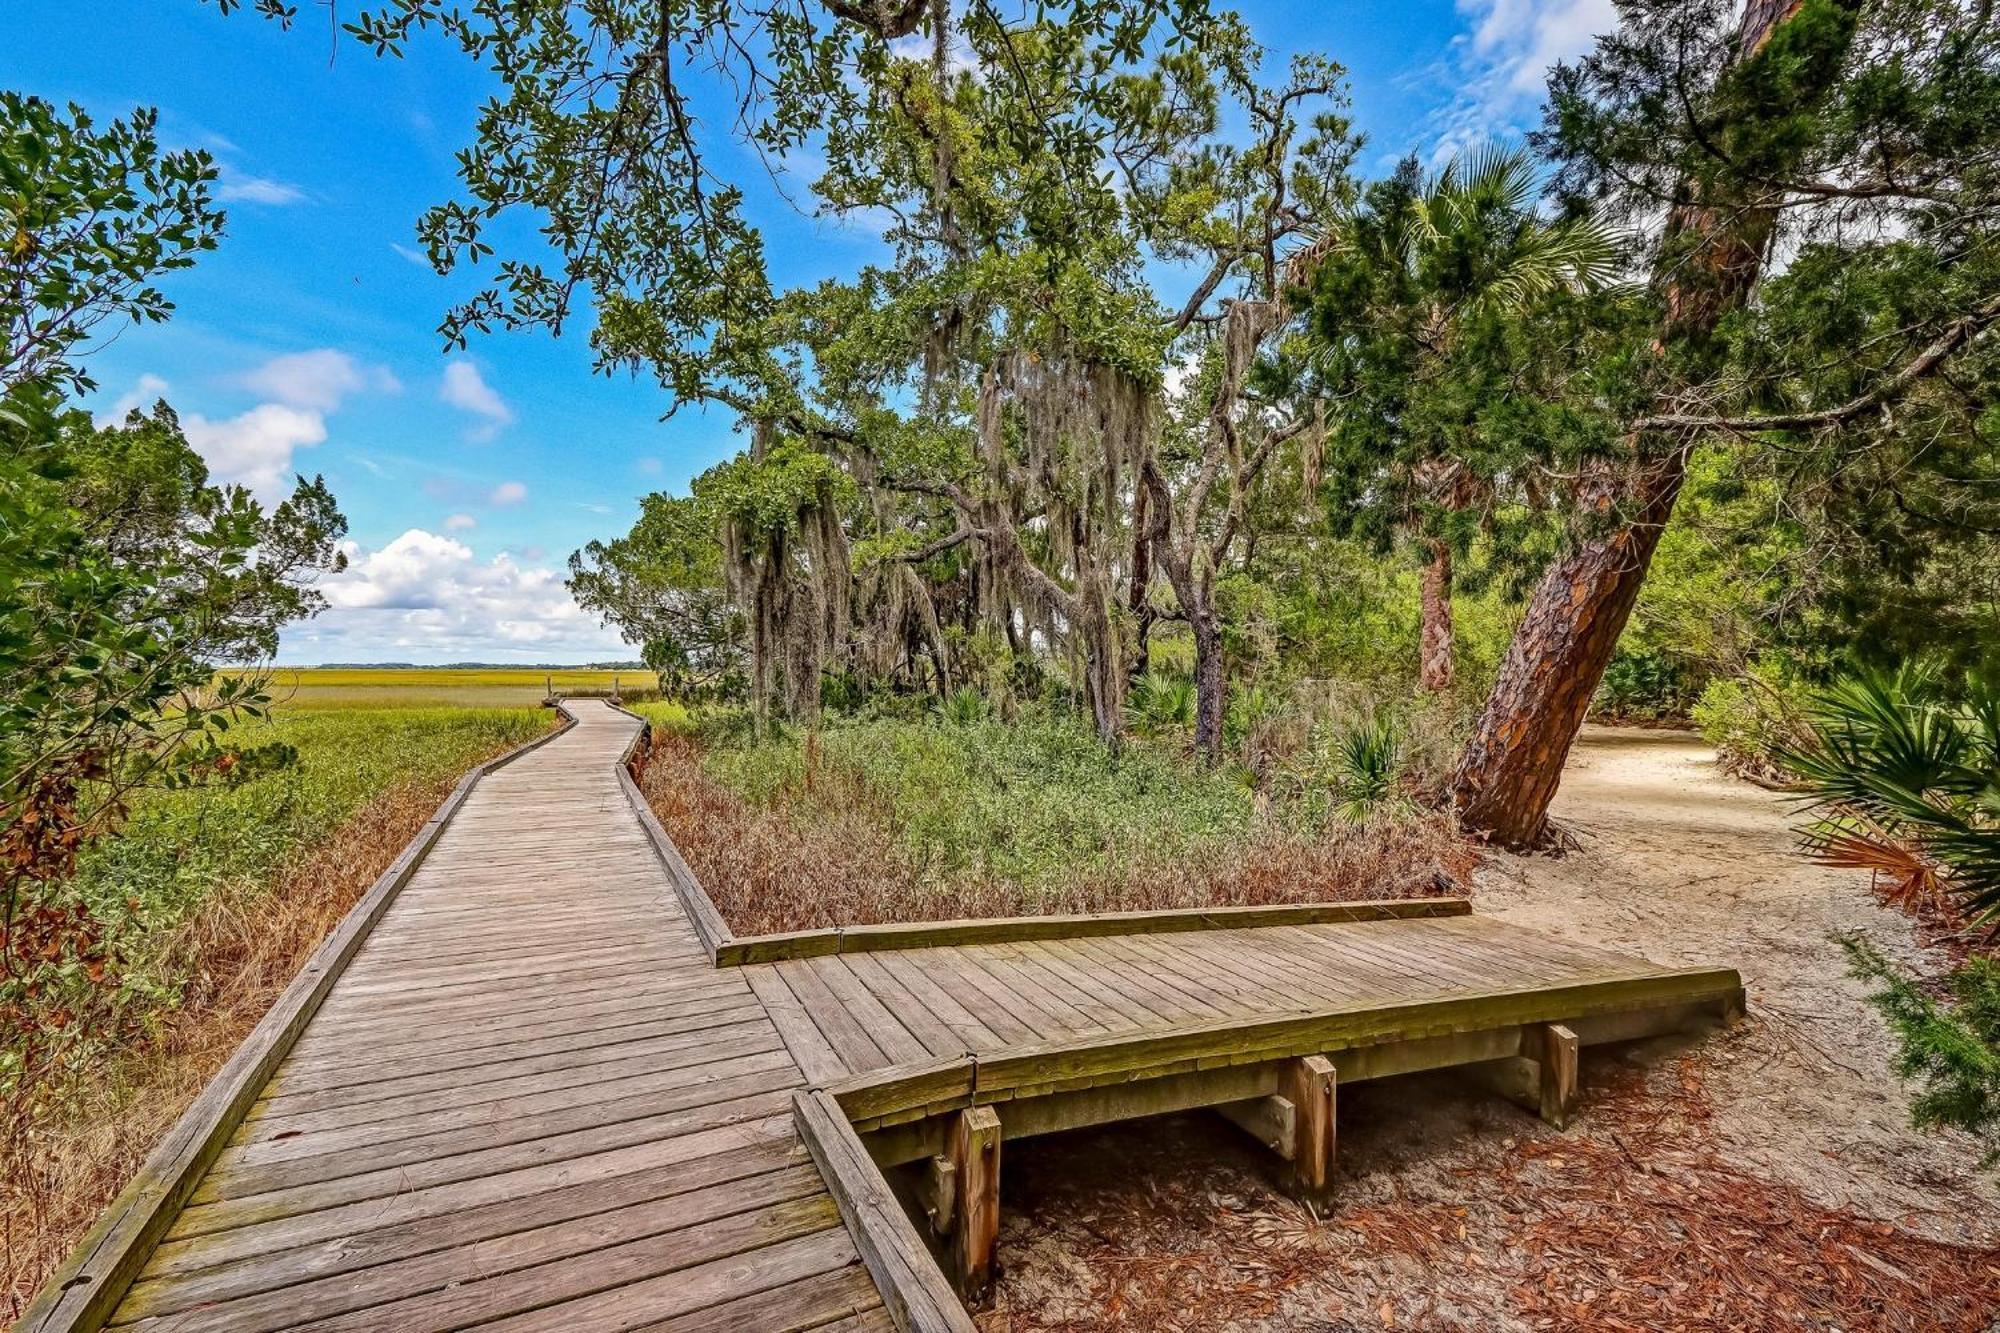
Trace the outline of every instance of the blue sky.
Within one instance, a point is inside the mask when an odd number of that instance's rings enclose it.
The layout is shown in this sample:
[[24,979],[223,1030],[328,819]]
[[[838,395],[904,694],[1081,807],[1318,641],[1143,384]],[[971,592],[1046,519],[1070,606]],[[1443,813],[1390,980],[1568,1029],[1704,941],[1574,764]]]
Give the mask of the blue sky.
[[[466,143],[486,79],[452,49],[419,41],[404,60],[378,60],[351,40],[331,41],[320,7],[308,0],[294,32],[188,0],[8,0],[8,38],[0,47],[0,85],[83,107],[101,119],[156,105],[168,145],[206,148],[220,162],[228,228],[219,251],[165,285],[179,309],[168,325],[127,330],[92,354],[100,414],[166,396],[217,476],[277,494],[294,471],[325,474],[351,523],[353,572],[328,585],[333,609],[286,634],[281,661],[578,661],[629,654],[616,637],[572,606],[561,585],[565,557],[583,542],[624,532],[644,492],[675,488],[740,445],[727,415],[689,410],[662,422],[671,401],[649,382],[593,375],[583,338],[508,333],[474,340],[467,354],[445,355],[435,331],[441,313],[470,282],[436,277],[415,253],[414,222],[426,205],[454,195],[454,153]],[[1609,0],[1323,0],[1305,5],[1258,0],[1240,6],[1276,60],[1301,49],[1325,52],[1348,67],[1367,173],[1381,173],[1401,154],[1517,133],[1536,119],[1542,70],[1611,25]],[[744,173],[778,278],[795,283],[846,272],[875,254],[866,236],[795,212],[746,159]]]

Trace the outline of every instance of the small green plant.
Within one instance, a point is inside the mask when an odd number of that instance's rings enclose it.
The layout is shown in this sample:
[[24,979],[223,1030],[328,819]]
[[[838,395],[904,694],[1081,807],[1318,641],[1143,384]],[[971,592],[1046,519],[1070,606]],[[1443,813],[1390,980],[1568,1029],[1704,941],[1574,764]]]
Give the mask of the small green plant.
[[1352,822],[1361,822],[1396,798],[1402,748],[1401,731],[1390,717],[1379,716],[1353,726],[1338,738],[1335,755],[1336,787],[1342,815]]
[[[1974,678],[1956,693],[1936,673],[1919,666],[1890,673],[1863,673],[1822,690],[1807,710],[1808,739],[1779,755],[1807,792],[1814,820],[1802,833],[1807,852],[1827,864],[1869,870],[1886,895],[1916,910],[1963,914],[1988,933],[2000,915],[2000,686]],[[1911,1106],[1912,1121],[1920,1127],[1955,1127],[1977,1135],[1988,1144],[1987,1165],[2000,1161],[2000,960],[1976,954],[1948,975],[1948,999],[1935,996],[1863,939],[1843,938],[1854,975],[1875,985],[1872,1001],[1891,1025],[1900,1044],[1899,1072],[1922,1085]]]
[[1863,673],[1835,683],[1817,695],[1807,710],[1808,740],[1780,751],[1780,760],[1799,780],[1816,818],[1804,833],[1808,851],[1823,861],[1890,874],[1903,894],[1915,896],[1934,883],[1942,887],[1975,924],[1992,924],[2000,910],[2000,685],[1973,678],[1956,698],[1934,672],[1915,666],[1893,673]]
[[1843,937],[1853,975],[1877,987],[1870,998],[1893,1028],[1902,1051],[1896,1065],[1900,1074],[1923,1085],[1911,1105],[1911,1122],[1921,1128],[1958,1128],[1978,1136],[1986,1146],[1985,1166],[2000,1164],[2000,960],[1974,956],[1948,976],[1949,1002],[1939,1000],[1860,937]]
[[941,712],[946,721],[957,726],[969,726],[986,720],[990,711],[987,699],[976,687],[968,685],[959,688],[941,702]]
[[1193,681],[1185,676],[1149,674],[1139,678],[1128,695],[1126,710],[1134,729],[1150,735],[1192,727],[1196,709],[1196,691]]

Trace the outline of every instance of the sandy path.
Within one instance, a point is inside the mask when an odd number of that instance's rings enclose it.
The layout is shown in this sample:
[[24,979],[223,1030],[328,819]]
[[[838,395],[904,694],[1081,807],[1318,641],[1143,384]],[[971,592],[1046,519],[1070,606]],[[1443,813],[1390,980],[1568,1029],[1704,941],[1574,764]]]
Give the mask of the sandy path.
[[1481,874],[1478,910],[1558,934],[1642,954],[1662,963],[1734,965],[1743,973],[1757,1023],[1716,1051],[1706,1070],[1718,1113],[1712,1127],[1749,1167],[1798,1185],[1818,1201],[1883,1217],[1928,1216],[1938,1234],[1991,1241],[2000,1236],[2000,1193],[1977,1170],[1978,1153],[1966,1136],[1918,1134],[1907,1125],[1907,1093],[1889,1069],[1895,1050],[1884,1022],[1864,1003],[1865,989],[1849,977],[1833,935],[1855,930],[1904,963],[1931,972],[1945,960],[1918,948],[1910,918],[1875,902],[1866,875],[1816,866],[1796,856],[1791,828],[1797,808],[1784,797],[1723,775],[1699,737],[1677,732],[1589,727],[1574,756],[1553,813],[1584,842],[1580,851],[1562,858],[1500,858]]
[[[1748,985],[1751,1022],[1690,1047],[1673,1040],[1586,1052],[1580,1123],[1563,1136],[1446,1074],[1360,1085],[1341,1094],[1341,1187],[1330,1212],[1315,1216],[1272,1189],[1267,1156],[1211,1116],[1188,1116],[1009,1145],[1003,1213],[1001,1305],[990,1328],[1126,1329],[1597,1328],[1603,1294],[1657,1286],[1659,1303],[1626,1308],[1622,1328],[1980,1328],[2000,1297],[1995,1254],[1925,1243],[2000,1244],[2000,1194],[1969,1138],[1913,1131],[1888,1032],[1847,973],[1835,933],[1858,930],[1892,956],[1925,970],[1943,963],[1916,946],[1912,921],[1873,900],[1866,876],[1818,868],[1795,855],[1786,799],[1722,774],[1699,739],[1683,733],[1589,728],[1577,747],[1555,812],[1582,845],[1563,858],[1498,856],[1480,872],[1477,911],[1668,963],[1736,965]],[[1686,1294],[1679,1287],[1720,1279],[1729,1296]],[[1948,1305],[1932,1305],[1933,1290],[1968,1274]]]

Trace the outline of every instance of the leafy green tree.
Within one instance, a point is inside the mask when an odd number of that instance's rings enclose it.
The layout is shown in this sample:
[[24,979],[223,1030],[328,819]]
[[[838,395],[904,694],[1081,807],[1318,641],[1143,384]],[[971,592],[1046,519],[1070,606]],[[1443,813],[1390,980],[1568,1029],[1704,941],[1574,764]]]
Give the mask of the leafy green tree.
[[[1466,825],[1516,847],[1539,838],[1571,740],[1623,632],[1698,445],[1717,437],[1818,453],[1837,471],[1868,450],[1904,404],[1951,396],[1968,355],[1978,357],[2000,312],[2000,275],[1994,268],[2000,130],[2000,44],[1992,39],[1990,7],[1947,0],[1748,0],[1736,21],[1733,0],[1625,0],[1620,25],[1589,57],[1555,72],[1541,147],[1559,163],[1559,191],[1633,223],[1649,238],[1656,330],[1630,357],[1637,393],[1611,405],[1623,418],[1616,444],[1585,460],[1564,500],[1571,537],[1538,586],[1452,782],[1455,802]],[[1802,348],[1770,337],[1774,327],[1805,329],[1814,307],[1842,312]],[[1770,261],[1780,251],[1796,257],[1773,278]]]
[[[319,608],[313,578],[340,565],[345,524],[322,481],[307,482],[269,514],[240,487],[215,487],[166,406],[102,429],[61,401],[91,383],[80,361],[92,331],[112,322],[160,320],[172,309],[152,282],[212,245],[222,223],[208,196],[215,168],[203,154],[160,154],[150,111],[100,128],[83,112],[0,92],[0,234],[12,238],[0,255],[0,328],[7,336],[0,389],[0,939],[0,1030],[6,1034],[0,1082],[19,1094],[60,1059],[69,1036],[99,1022],[118,964],[113,924],[99,919],[67,884],[80,847],[116,824],[125,794],[139,784],[229,780],[286,758],[277,748],[248,750],[223,743],[234,720],[260,711],[264,696],[255,676],[215,677],[217,664],[268,657],[282,625]],[[9,1106],[22,1114],[32,1099],[15,1096]]]
[[[1611,235],[1584,215],[1547,219],[1538,212],[1534,164],[1524,151],[1489,149],[1454,159],[1426,180],[1413,158],[1365,193],[1361,206],[1335,223],[1313,293],[1308,353],[1328,401],[1327,446],[1321,466],[1338,530],[1369,536],[1385,548],[1399,539],[1419,545],[1423,559],[1420,681],[1427,690],[1446,690],[1452,681],[1451,599],[1454,557],[1463,555],[1502,499],[1520,500],[1527,466],[1553,458],[1575,426],[1559,420],[1561,391],[1549,382],[1588,365],[1576,323],[1549,309],[1557,298],[1603,286],[1613,278],[1617,253]],[[1618,312],[1606,302],[1588,313],[1601,317]],[[1537,333],[1555,345],[1535,346]]]

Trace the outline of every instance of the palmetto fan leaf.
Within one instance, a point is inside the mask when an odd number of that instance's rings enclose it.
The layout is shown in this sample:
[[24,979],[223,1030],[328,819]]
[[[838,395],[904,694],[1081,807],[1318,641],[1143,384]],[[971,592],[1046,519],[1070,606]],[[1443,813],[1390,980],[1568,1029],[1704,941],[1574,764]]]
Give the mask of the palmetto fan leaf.
[[1969,681],[1962,700],[1949,697],[1936,675],[1919,667],[1891,674],[1867,673],[1844,680],[1821,692],[1808,717],[1813,739],[1781,755],[1823,818],[1805,835],[1806,848],[1825,862],[1883,870],[1895,862],[1906,881],[1914,872],[1898,858],[1913,858],[1929,865],[1974,921],[1989,923],[2000,913],[2000,739],[2000,691],[1990,681]]

